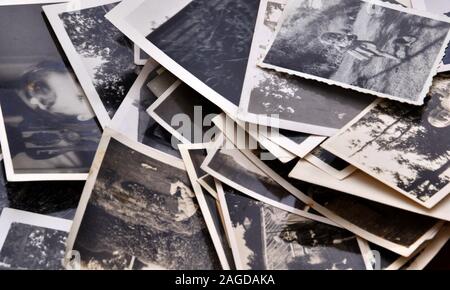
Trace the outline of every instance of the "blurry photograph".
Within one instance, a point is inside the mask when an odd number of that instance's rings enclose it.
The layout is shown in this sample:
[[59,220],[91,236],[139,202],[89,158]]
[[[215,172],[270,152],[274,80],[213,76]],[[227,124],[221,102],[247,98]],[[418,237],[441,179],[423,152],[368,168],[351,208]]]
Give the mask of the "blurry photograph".
[[430,14],[379,1],[332,0],[328,1],[319,1],[299,0],[290,2],[285,8],[284,19],[280,25],[274,40],[260,64],[263,67],[337,86],[416,105],[422,105],[427,94],[433,78],[442,59],[450,39],[450,23],[448,18]]
[[64,270],[63,263],[67,236],[72,222],[68,220],[6,208],[2,212],[0,218],[0,269],[5,270]]
[[80,80],[82,86],[103,128],[107,126],[136,79],[140,69],[134,62],[134,44],[104,17],[104,16],[120,2],[116,0],[78,0],[78,5],[74,4],[69,6],[64,4],[45,6],[44,10],[60,42]]
[[96,170],[87,181],[68,241],[68,252],[75,250],[80,253],[80,269],[131,269],[135,270],[152,269],[169,269],[194,270],[221,269],[221,265],[191,185],[183,161],[130,140],[120,134],[109,129],[104,132],[99,154],[94,162]]
[[226,214],[225,221],[234,253],[235,261],[238,269],[244,270],[366,270],[365,264],[355,235],[341,228],[310,220],[253,199],[223,184],[218,189],[222,209]]
[[42,11],[41,5],[16,5],[0,6],[0,34],[2,38],[0,45],[0,102],[1,108],[0,125],[0,136],[8,181],[65,180],[85,180],[90,167],[101,136],[101,129],[86,97],[71,67],[67,61]]
[[322,146],[327,150],[355,166],[426,208],[432,208],[450,193],[450,158],[448,145],[450,140],[450,77],[436,77],[425,105],[421,107],[413,106],[391,101],[382,101],[373,106],[345,127],[335,136],[326,141]]

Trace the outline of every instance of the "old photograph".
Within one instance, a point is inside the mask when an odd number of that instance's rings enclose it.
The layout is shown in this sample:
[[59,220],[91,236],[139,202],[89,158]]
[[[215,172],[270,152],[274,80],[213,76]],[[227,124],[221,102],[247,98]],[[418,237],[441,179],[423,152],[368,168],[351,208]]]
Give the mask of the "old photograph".
[[444,78],[436,77],[425,105],[421,107],[412,106],[391,101],[382,101],[367,110],[348,125],[338,134],[321,145],[327,150],[362,170],[420,204],[428,208],[432,208],[450,193],[450,158],[448,144],[450,140],[450,78]]
[[299,0],[289,2],[285,9],[284,19],[280,24],[275,38],[263,60],[259,64],[263,67],[313,80],[411,104],[422,105],[450,39],[450,23],[447,17],[427,13],[379,1],[366,1],[342,0],[320,1]]
[[286,0],[263,0],[261,4],[241,97],[238,119],[267,126],[279,127],[283,129],[325,136],[331,136],[374,101],[376,97],[352,91],[348,91],[342,88],[329,86],[324,84],[269,70],[263,69],[257,66],[257,62],[262,58],[268,45],[275,35],[275,31],[283,12]]
[[[305,160],[322,170],[328,174],[333,177],[341,180],[347,177],[353,173],[357,169],[347,162],[338,157],[334,155],[328,151],[320,147],[318,147],[305,157]],[[296,170],[303,170],[300,165]]]
[[205,171],[221,182],[230,186],[251,197],[260,201],[304,217],[318,221],[330,223],[326,218],[310,211],[309,205],[302,202],[282,187],[274,180],[268,176],[243,155],[240,150],[229,144],[223,148],[212,150],[208,155],[201,167]]
[[221,269],[220,262],[182,161],[169,155],[130,140],[117,132],[107,129],[104,134],[94,164],[95,169],[87,180],[68,241],[68,252],[75,250],[80,253],[80,269],[177,269],[181,270],[194,269]]
[[[187,85],[178,80],[171,86],[148,108],[147,113],[157,122],[176,138],[183,143],[192,144],[202,143],[211,141],[217,131],[213,127],[212,119],[222,112],[215,104],[214,104]],[[172,140],[173,144],[177,144],[176,140]]]
[[85,180],[91,164],[101,136],[101,129],[89,104],[71,68],[60,49],[56,39],[42,12],[41,4],[34,5],[16,5],[0,6],[0,34],[2,38],[0,46],[0,136],[8,181],[65,180]]
[[[112,120],[110,126],[115,130],[129,137],[131,140],[139,142],[163,152],[179,158],[181,158],[178,149],[172,145],[172,138],[171,134],[161,126],[147,114],[146,109],[159,97],[148,88],[147,84],[160,76],[161,68],[156,62],[149,61],[143,68],[136,81],[131,88]],[[163,88],[167,83],[162,84],[155,82],[154,85]]]
[[55,32],[75,71],[95,113],[103,128],[107,126],[134,82],[139,72],[139,68],[134,62],[134,47],[132,42],[105,18],[106,14],[118,4],[117,0],[79,0],[78,5],[72,5],[62,4],[46,6],[44,10]]
[[[450,3],[444,3],[439,0],[411,0],[412,6],[415,9],[426,11],[437,14],[443,14],[450,17]],[[450,71],[450,47],[447,47],[443,60],[439,68],[439,72]]]
[[195,194],[196,198],[201,210],[220,260],[223,270],[231,270],[234,266],[231,251],[228,241],[222,222],[221,216],[217,208],[217,199],[207,192],[204,192],[201,186],[198,182],[200,176],[204,176],[206,173],[200,167],[207,155],[207,149],[211,146],[211,142],[204,144],[180,144],[179,149],[181,154]]
[[203,189],[211,195],[214,199],[218,200],[216,187],[215,184],[216,181],[214,177],[208,174],[205,174],[205,175],[199,178],[197,182],[200,184]]
[[245,156],[263,172],[285,190],[289,192],[304,203],[309,205],[316,211],[330,220],[368,241],[386,248],[402,256],[409,256],[425,242],[434,237],[444,222],[428,217],[395,208],[333,190],[304,182],[299,182],[285,177],[285,172],[279,172],[278,167],[273,167],[271,163],[264,160],[260,160],[259,156],[248,150],[243,150]]
[[64,270],[63,261],[67,236],[72,222],[68,220],[5,208],[2,212],[0,219],[0,269],[7,270]]
[[146,53],[135,44],[134,45],[134,63],[137,65],[141,65],[141,66],[145,65],[150,58],[147,53]]
[[237,269],[250,270],[347,270],[351,269],[366,270],[365,264],[355,235],[343,229],[315,221],[313,221],[258,201],[239,192],[226,185],[218,186],[218,191],[222,210],[225,214],[225,223],[229,234]]
[[341,180],[332,177],[319,168],[304,160],[300,160],[289,174],[290,179],[295,179],[309,183],[315,184],[348,194],[356,196],[401,209],[442,220],[450,221],[450,195],[430,210],[418,204],[405,196],[400,194],[395,190],[365,173],[359,170],[357,170],[352,174],[346,178]]
[[[168,5],[159,5],[159,0],[144,0],[133,4],[121,5],[108,15],[108,19],[124,32],[147,53],[184,82],[189,84],[197,91],[215,103],[222,109],[235,115],[238,107],[257,16],[260,0],[239,1],[231,0],[215,0],[211,1],[201,0],[194,0],[178,5],[183,8],[172,17],[147,35],[143,35],[143,30],[138,28],[140,22],[155,22],[160,23],[161,14],[166,13]],[[169,3],[185,2],[173,0]]]
[[147,84],[148,89],[158,98],[164,94],[178,79],[171,73],[161,66],[156,72],[158,74],[154,78],[150,80]]

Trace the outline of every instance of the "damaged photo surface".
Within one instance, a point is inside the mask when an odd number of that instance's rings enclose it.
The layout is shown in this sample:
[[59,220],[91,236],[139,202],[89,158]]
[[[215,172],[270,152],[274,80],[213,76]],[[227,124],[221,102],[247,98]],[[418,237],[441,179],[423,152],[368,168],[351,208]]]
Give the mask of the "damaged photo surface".
[[370,110],[362,117],[324,144],[325,148],[376,178],[420,203],[424,203],[437,194],[442,198],[450,191],[447,186],[450,181],[450,154],[449,150],[450,136],[450,78],[436,78],[424,106],[418,107],[390,101],[382,101]]
[[88,173],[91,164],[101,136],[101,131],[87,99],[72,70],[58,46],[56,39],[42,12],[41,5],[15,5],[0,7],[0,33],[2,40],[0,44],[0,101],[6,133],[1,144],[9,147],[10,156],[5,155],[5,159],[11,158],[14,173],[19,174],[38,173],[42,174],[59,173]]
[[107,149],[78,231],[73,249],[79,251],[81,256],[81,267],[88,269],[221,269],[219,260],[190,184],[186,171],[136,151],[112,138]]
[[15,222],[11,225],[4,243],[0,251],[0,269],[17,270],[64,270],[62,262],[64,257],[67,235],[68,232],[42,227]]
[[132,85],[137,77],[139,69],[134,63],[134,44],[104,17],[104,16],[120,2],[116,3],[110,4],[69,12],[61,13],[59,16],[70,39],[77,52],[80,56],[85,67],[88,72],[90,77],[103,105],[111,118],[112,118]]
[[177,14],[147,36],[148,40],[193,75],[233,104],[238,107],[245,74],[260,0],[193,0]]
[[344,0],[316,1],[304,0],[290,1],[286,8],[286,16],[269,51],[265,57],[263,66],[286,69],[301,76],[318,78],[323,81],[332,81],[336,84],[349,85],[356,89],[361,89],[377,95],[416,104],[422,104],[426,87],[446,45],[446,41],[450,28],[450,23],[405,12],[364,1]]
[[229,211],[233,232],[237,243],[243,269],[252,270],[333,270],[356,269],[365,270],[365,265],[355,235],[343,229],[307,219],[254,200],[224,185],[225,198]]

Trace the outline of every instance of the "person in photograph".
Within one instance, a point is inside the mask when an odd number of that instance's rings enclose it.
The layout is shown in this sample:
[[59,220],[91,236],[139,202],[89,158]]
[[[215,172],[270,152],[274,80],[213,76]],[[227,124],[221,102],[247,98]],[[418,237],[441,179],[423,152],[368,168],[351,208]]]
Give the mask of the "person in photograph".
[[16,81],[1,90],[1,102],[9,145],[15,169],[26,169],[32,166],[39,168],[88,168],[101,136],[101,132],[96,121],[95,116],[82,90],[77,83],[74,74],[68,70],[63,62],[52,61],[48,60],[39,63],[31,67]]
[[406,57],[407,54],[406,49],[412,45],[416,41],[416,37],[406,36],[394,40],[395,46],[394,53],[390,53],[381,49],[372,41],[360,40],[356,34],[335,32],[327,32],[320,35],[320,40],[324,45],[332,46],[338,50],[346,53],[361,61],[368,61],[375,57],[382,57],[393,60],[398,61]]

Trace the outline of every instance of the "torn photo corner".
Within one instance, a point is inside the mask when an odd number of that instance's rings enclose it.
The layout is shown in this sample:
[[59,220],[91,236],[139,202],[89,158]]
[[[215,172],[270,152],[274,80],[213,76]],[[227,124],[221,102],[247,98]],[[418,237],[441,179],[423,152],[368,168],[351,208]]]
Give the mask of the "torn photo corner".
[[134,63],[134,45],[125,35],[106,19],[105,15],[115,7],[120,1],[114,0],[76,0],[71,6],[65,3],[45,6],[43,8],[50,23],[75,72],[80,83],[101,125],[104,129],[110,122],[138,75],[140,67]]
[[[284,18],[278,26],[276,36],[259,65],[266,68],[312,80],[414,105],[422,105],[443,58],[450,39],[450,21],[448,17],[415,10],[375,0],[365,0],[359,1],[345,0],[315,1],[300,0],[289,2],[285,9]],[[340,10],[344,13],[333,13]]]
[[75,250],[80,253],[80,269],[89,269],[222,269],[221,264],[189,180],[183,161],[170,155],[131,140],[117,132],[107,128],[104,134],[89,177],[86,183],[68,240],[67,253]]

